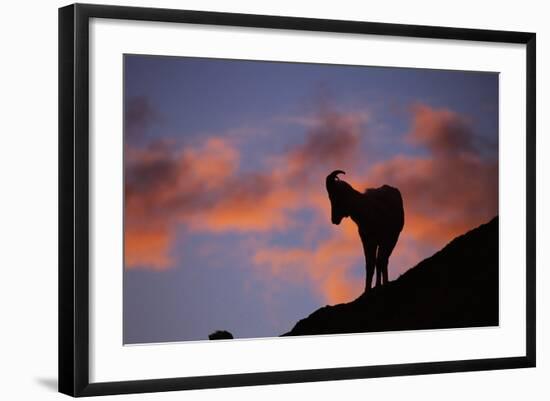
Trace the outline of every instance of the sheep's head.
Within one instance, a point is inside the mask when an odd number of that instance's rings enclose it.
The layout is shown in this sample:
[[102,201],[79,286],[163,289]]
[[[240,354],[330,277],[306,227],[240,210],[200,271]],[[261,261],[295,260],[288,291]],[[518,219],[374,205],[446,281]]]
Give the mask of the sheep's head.
[[331,220],[334,225],[339,225],[343,218],[349,216],[347,204],[348,193],[351,188],[349,184],[337,178],[339,174],[345,174],[345,172],[340,170],[335,170],[326,177],[326,187],[331,204]]

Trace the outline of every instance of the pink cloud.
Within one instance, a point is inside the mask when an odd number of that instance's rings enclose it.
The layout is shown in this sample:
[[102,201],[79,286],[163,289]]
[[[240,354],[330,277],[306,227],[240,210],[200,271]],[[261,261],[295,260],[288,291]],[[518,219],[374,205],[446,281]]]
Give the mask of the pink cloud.
[[[311,207],[309,200],[317,190],[317,183],[322,181],[326,169],[336,165],[339,158],[350,161],[355,154],[359,138],[361,118],[331,111],[325,115],[319,115],[318,124],[309,128],[304,144],[268,160],[264,170],[244,173],[239,171],[240,152],[236,144],[221,137],[207,137],[202,143],[179,150],[173,144],[164,142],[153,142],[144,148],[126,148],[126,227],[127,246],[125,251],[128,268],[149,265],[154,268],[171,266],[173,261],[168,256],[177,224],[185,224],[191,230],[217,233],[226,231],[247,232],[265,232],[288,229],[294,226],[292,214],[298,210]],[[146,241],[139,241],[138,236],[144,237],[148,227],[154,233],[165,235],[168,239],[160,245],[147,246]],[[149,248],[144,259],[144,247]]]
[[[329,239],[318,241],[313,248],[272,247],[268,246],[258,249],[255,253],[253,259],[256,266],[264,272],[267,270],[271,276],[297,283],[308,285],[328,303],[337,303],[345,301],[355,294],[359,295],[365,284],[353,279],[351,275],[351,269],[363,260],[362,247],[355,228],[351,222],[345,222],[341,227],[341,231],[335,232]],[[321,220],[314,224],[322,226]]]
[[197,147],[189,147],[181,151],[174,150],[172,144],[163,142],[152,142],[145,148],[126,148],[125,172],[125,268],[144,267],[156,269],[168,268],[174,266],[174,261],[169,255],[178,222],[212,204],[213,200],[207,195],[212,191],[222,187],[238,168],[239,153],[231,144],[220,138],[207,139]]
[[[337,227],[330,224],[330,205],[323,185],[326,174],[334,169],[344,169],[349,173],[345,178],[359,190],[386,184],[399,188],[403,195],[405,208],[405,228],[390,261],[390,278],[396,276],[456,236],[498,214],[498,160],[481,156],[476,146],[477,137],[468,118],[453,111],[416,104],[411,109],[411,128],[404,138],[408,143],[422,151],[420,157],[399,155],[374,165],[365,176],[360,176],[369,154],[360,154],[362,139],[370,133],[364,125],[370,117],[365,113],[343,113],[328,108],[301,124],[306,130],[303,142],[282,153],[266,156],[264,167],[254,172],[241,172],[239,143],[224,137],[210,136],[198,144],[180,149],[169,143],[157,142],[140,149],[128,148],[126,155],[126,266],[162,269],[174,266],[177,261],[170,257],[177,227],[184,224],[191,233],[198,231],[210,233],[239,232],[253,238],[263,237],[249,256],[258,276],[270,281],[274,278],[307,285],[329,303],[348,301],[362,292],[364,279],[355,279],[353,270],[364,264],[361,244],[354,225],[350,220]],[[299,229],[309,245],[277,247],[269,243],[270,232],[294,232]],[[298,226],[293,216],[300,210],[313,211],[313,218],[305,225]],[[375,144],[376,137],[372,137],[369,144]]]
[[413,109],[412,129],[407,136],[408,140],[428,150],[428,155],[421,157],[409,157],[399,156],[374,166],[368,178],[369,182],[377,185],[385,183],[399,188],[404,199],[406,221],[404,232],[419,240],[440,246],[445,242],[475,226],[487,221],[498,213],[498,160],[481,157],[474,144],[476,139],[475,133],[467,119],[457,113],[444,109],[435,109],[422,105],[416,105]]
[[[390,260],[390,276],[394,278],[404,271],[444,245],[453,238],[488,220],[498,213],[498,165],[496,160],[482,158],[475,146],[476,136],[467,118],[446,109],[435,109],[422,105],[412,107],[412,118],[411,131],[405,136],[409,142],[427,151],[427,155],[414,157],[398,156],[375,165],[359,186],[355,177],[346,177],[358,190],[388,184],[399,188],[403,195],[405,208],[405,227],[398,244]],[[364,282],[349,278],[351,269],[364,263],[361,245],[354,225],[348,221],[346,225],[335,227],[331,238],[317,242],[313,249],[273,248],[262,249],[256,253],[254,261],[259,265],[268,267],[271,274],[308,283],[330,303],[349,300],[361,293]],[[324,227],[329,224],[329,206],[323,189],[318,189],[311,197],[311,205],[318,210],[318,218],[312,225],[313,229]]]

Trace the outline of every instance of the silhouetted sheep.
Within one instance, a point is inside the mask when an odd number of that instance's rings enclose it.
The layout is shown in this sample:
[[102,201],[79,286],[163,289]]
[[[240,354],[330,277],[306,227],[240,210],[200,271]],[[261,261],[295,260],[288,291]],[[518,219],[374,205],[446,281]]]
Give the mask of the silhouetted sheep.
[[402,197],[398,189],[385,185],[381,187],[367,190],[363,193],[359,192],[346,182],[339,179],[337,174],[346,174],[339,169],[326,176],[326,187],[331,204],[331,219],[333,224],[338,225],[344,217],[349,217],[356,223],[363,246],[366,262],[366,279],[365,292],[371,288],[372,280],[375,270],[377,271],[376,286],[386,284],[388,280],[388,274],[387,269],[389,257],[392,253],[404,224],[404,214]]
[[234,338],[232,334],[229,332],[225,330],[218,330],[213,333],[209,335],[209,340],[231,339],[233,339]]

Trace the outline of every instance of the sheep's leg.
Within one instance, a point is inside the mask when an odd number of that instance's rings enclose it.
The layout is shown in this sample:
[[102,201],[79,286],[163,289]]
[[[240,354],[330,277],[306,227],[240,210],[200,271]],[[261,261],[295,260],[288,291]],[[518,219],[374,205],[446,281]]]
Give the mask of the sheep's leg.
[[365,292],[371,288],[372,284],[373,277],[375,272],[376,260],[376,245],[372,246],[369,245],[367,252],[368,256],[366,256],[366,277]]
[[369,242],[366,235],[360,232],[361,239],[365,256],[366,274],[365,292],[371,288],[373,276],[374,275],[376,259],[376,252],[377,244],[373,242]]
[[376,266],[377,273],[376,286],[383,285],[387,283],[388,279],[388,275],[387,271],[389,256],[385,250],[380,247],[377,257]]
[[384,266],[383,273],[383,285],[386,285],[388,282],[388,268],[389,258],[387,258]]
[[384,262],[385,258],[383,257],[385,254],[384,249],[382,245],[379,245],[376,260],[376,287],[378,287],[384,284],[383,280],[383,276],[384,268],[387,267],[387,259],[385,265]]
[[375,287],[378,287],[382,285],[382,272],[383,266],[380,261],[378,257],[377,259],[376,266],[376,282]]
[[376,264],[377,274],[377,286],[379,282],[378,278],[381,278],[381,284],[384,285],[388,283],[388,268],[389,258],[395,246],[397,241],[395,240],[385,244],[384,246],[379,246]]

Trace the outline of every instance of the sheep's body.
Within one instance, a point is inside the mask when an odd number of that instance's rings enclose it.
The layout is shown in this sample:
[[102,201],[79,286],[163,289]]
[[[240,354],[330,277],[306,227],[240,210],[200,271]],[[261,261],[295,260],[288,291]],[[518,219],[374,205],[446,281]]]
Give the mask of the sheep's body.
[[339,224],[344,217],[349,217],[356,223],[362,243],[366,261],[366,276],[365,291],[371,288],[374,272],[377,271],[376,280],[376,285],[382,285],[388,282],[388,274],[387,269],[389,258],[397,242],[404,225],[404,213],[402,197],[399,190],[387,185],[377,188],[371,188],[362,193],[355,190],[347,182],[339,180],[337,176],[342,171],[336,171],[327,177],[327,187],[332,208],[332,224]]
[[386,184],[381,187],[377,188],[370,188],[365,191],[363,195],[363,205],[358,207],[354,213],[350,213],[350,217],[358,226],[362,230],[377,242],[397,241],[399,235],[404,225],[404,214],[402,198],[399,190]]

